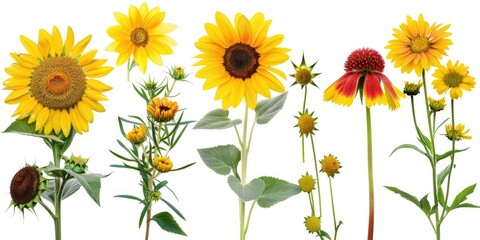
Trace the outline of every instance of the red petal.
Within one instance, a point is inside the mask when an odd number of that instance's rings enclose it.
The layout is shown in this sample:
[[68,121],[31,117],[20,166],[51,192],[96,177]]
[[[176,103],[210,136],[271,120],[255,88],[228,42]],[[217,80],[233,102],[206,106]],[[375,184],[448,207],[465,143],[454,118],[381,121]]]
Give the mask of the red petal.
[[358,83],[361,76],[361,73],[346,73],[336,81],[335,86],[336,89],[339,94],[346,97],[352,97],[356,94],[358,86]]
[[370,103],[373,105],[378,102],[380,103],[381,101],[382,100],[378,101],[377,100],[382,98],[383,96],[383,92],[380,83],[379,75],[378,77],[375,73],[368,72],[365,76],[364,91],[364,95],[367,101],[367,107],[370,107]]

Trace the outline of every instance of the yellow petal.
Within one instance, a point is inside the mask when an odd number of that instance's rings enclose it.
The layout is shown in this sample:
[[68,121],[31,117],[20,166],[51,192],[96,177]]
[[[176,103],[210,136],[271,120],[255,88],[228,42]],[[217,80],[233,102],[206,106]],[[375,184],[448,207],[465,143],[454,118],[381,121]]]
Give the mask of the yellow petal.
[[79,112],[84,118],[87,122],[92,123],[94,119],[94,115],[93,114],[92,109],[89,105],[81,101],[77,103],[78,108]]
[[43,56],[40,51],[37,44],[33,41],[26,37],[22,35],[21,34],[20,39],[21,41],[28,53],[36,57],[37,58],[43,58]]
[[69,56],[73,48],[74,44],[74,33],[70,26],[67,30],[67,35],[65,41],[64,52],[65,50],[65,56]]
[[92,61],[89,64],[82,66],[82,69],[85,71],[89,71],[93,69],[95,69],[101,66],[107,62],[107,59],[96,59]]
[[252,30],[251,25],[249,21],[245,16],[241,14],[237,14],[238,17],[236,17],[236,25],[237,31],[239,38],[240,41],[246,43],[250,43],[250,39],[252,35]]
[[118,12],[114,12],[114,16],[118,23],[119,23],[124,27],[130,30],[133,30],[133,26],[131,24],[129,19],[125,14]]
[[25,96],[29,96],[31,94],[29,90],[30,90],[30,87],[26,87],[22,88],[14,90],[6,97],[5,102],[8,104],[13,104],[15,100],[16,100],[20,98]]
[[83,66],[90,63],[94,59],[97,52],[97,50],[92,50],[87,52],[80,57],[78,61],[78,65]]
[[224,14],[220,12],[216,12],[215,16],[218,28],[219,28],[227,42],[231,45],[235,44],[238,40],[236,32],[233,27],[230,21]]
[[89,35],[77,43],[73,48],[72,52],[72,56],[70,56],[74,59],[81,55],[89,43],[92,37],[92,35]]
[[246,79],[245,78],[244,84],[245,82],[245,96],[246,102],[249,108],[251,109],[255,109],[257,102],[257,94],[252,85],[252,79],[250,78]]
[[28,120],[28,124],[30,124],[37,120],[38,115],[41,111],[43,109],[43,105],[37,102],[37,104],[34,108]]
[[147,66],[147,63],[148,57],[144,47],[139,47],[135,49],[134,55],[134,59],[142,73],[145,74]]
[[278,34],[268,38],[263,42],[261,44],[256,50],[257,52],[261,54],[264,53],[268,53],[268,51],[272,50],[282,42],[284,38],[284,36],[280,34]]
[[43,57],[43,59],[45,59],[47,58],[50,51],[51,45],[50,46],[51,37],[49,33],[45,30],[40,28],[39,33],[38,47]]
[[[43,132],[45,135],[49,135],[51,133],[53,129],[53,125],[54,111],[56,110],[50,108],[48,118],[43,127]],[[41,129],[40,127],[40,129],[39,132]]]
[[93,110],[97,112],[104,112],[105,110],[105,108],[101,104],[96,101],[91,99],[86,96],[83,96],[82,98],[82,102],[83,101],[92,107]]
[[156,50],[149,46],[146,46],[146,52],[148,56],[149,59],[154,63],[158,65],[163,65],[163,62],[161,56]]
[[61,111],[60,118],[60,122],[63,134],[64,134],[64,136],[68,137],[70,133],[71,127],[71,121],[70,116],[66,109],[64,109]]
[[139,27],[142,21],[141,15],[139,11],[135,6],[131,5],[130,4],[129,10],[129,14],[130,22],[131,26],[135,27]]
[[48,107],[43,107],[39,112],[37,117],[36,118],[36,124],[35,131],[39,131],[43,128],[49,117],[49,114],[50,112]]
[[98,91],[104,92],[112,89],[111,87],[107,85],[102,82],[95,79],[87,79],[86,82],[87,86]]
[[91,89],[86,89],[85,91],[85,95],[91,99],[95,101],[104,101],[109,99],[104,95],[103,94]]
[[12,90],[19,89],[25,87],[27,87],[30,83],[30,79],[28,78],[7,78],[3,83],[3,85],[6,87],[3,89],[8,90]]
[[[60,33],[57,27],[55,26],[54,25],[52,33],[51,46],[52,49],[56,55],[56,56],[60,56],[62,54],[63,48],[63,41]],[[53,53],[52,56],[55,56]]]
[[[61,111],[57,109],[58,110],[55,110],[51,109],[49,114],[54,116],[52,118],[53,128],[56,135],[60,135],[59,134],[62,128],[61,123]],[[53,110],[53,114],[52,115],[52,110]]]
[[106,66],[102,66],[95,69],[90,70],[85,72],[86,76],[90,78],[97,78],[105,76],[110,73],[113,69],[113,67]]

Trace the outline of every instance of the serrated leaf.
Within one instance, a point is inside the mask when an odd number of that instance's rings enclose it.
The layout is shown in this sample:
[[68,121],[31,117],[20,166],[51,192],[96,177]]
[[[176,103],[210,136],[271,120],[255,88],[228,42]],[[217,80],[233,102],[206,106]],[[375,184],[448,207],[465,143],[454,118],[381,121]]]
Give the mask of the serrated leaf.
[[21,120],[16,120],[13,122],[11,124],[4,132],[7,133],[16,133],[29,136],[42,138],[45,139],[50,139],[62,143],[65,142],[56,136],[52,135],[47,135],[41,134],[35,131],[35,123],[28,124],[28,119],[26,118]]
[[472,184],[474,185],[469,186],[464,189],[459,193],[457,195],[452,203],[450,207],[450,210],[452,210],[456,208],[462,203],[467,200],[467,196],[474,192],[476,185],[477,184]]
[[162,229],[168,232],[177,234],[187,236],[187,235],[181,228],[170,213],[166,212],[162,212],[155,215],[150,219],[154,221],[162,228]]
[[412,149],[422,154],[423,155],[428,157],[426,153],[422,150],[416,146],[412,144],[403,144],[397,147],[391,152],[390,156],[391,156],[397,151],[401,149],[405,149],[407,148]]
[[413,203],[418,207],[421,209],[421,206],[419,200],[414,196],[410,194],[395,187],[388,186],[384,186],[384,187],[393,192],[400,195],[402,197]]
[[228,183],[231,189],[236,193],[239,198],[246,202],[258,199],[262,193],[265,187],[265,184],[263,180],[259,179],[254,179],[250,182],[248,184],[244,185],[234,176],[230,175],[228,178]]
[[286,181],[272,177],[264,176],[259,178],[264,182],[265,186],[263,191],[259,198],[257,199],[257,203],[260,207],[264,208],[268,208],[297,194],[301,191],[298,185],[290,183]]
[[197,149],[198,152],[203,161],[207,166],[218,174],[223,175],[228,175],[230,172],[230,170],[236,168],[241,157],[240,150],[236,146],[232,145],[221,145],[223,146],[218,146],[211,148]]
[[267,123],[282,109],[287,97],[288,93],[289,92],[286,92],[278,96],[272,98],[259,101],[255,109],[256,115],[255,119],[257,124],[265,124]]
[[237,125],[243,122],[239,119],[231,120],[229,117],[228,119],[229,111],[227,110],[220,109],[216,109],[208,113],[201,119],[197,122],[193,128],[194,129],[224,129],[232,127]]
[[457,153],[465,151],[469,149],[470,148],[466,148],[462,149],[457,149],[454,151],[451,150],[439,155],[437,153],[437,161],[439,161],[451,156],[453,152]]

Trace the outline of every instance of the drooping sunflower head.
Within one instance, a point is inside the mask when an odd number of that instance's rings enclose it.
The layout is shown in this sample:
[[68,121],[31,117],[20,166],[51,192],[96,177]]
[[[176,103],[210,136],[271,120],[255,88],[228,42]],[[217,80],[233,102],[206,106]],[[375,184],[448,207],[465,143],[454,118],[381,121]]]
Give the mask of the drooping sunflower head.
[[461,98],[463,94],[462,90],[470,91],[475,85],[475,78],[469,75],[469,67],[462,64],[457,60],[454,65],[450,59],[445,66],[439,66],[432,76],[436,78],[432,83],[434,87],[439,94],[443,94],[450,88],[450,98],[455,99]]
[[430,97],[428,99],[429,103],[429,107],[431,111],[436,112],[443,110],[446,106],[445,99],[445,97],[443,97],[440,99],[434,99]]
[[160,157],[155,157],[153,160],[153,165],[156,170],[162,173],[164,173],[168,172],[172,169],[173,165],[172,160],[171,162],[170,158],[163,156],[158,156]]
[[150,115],[158,122],[167,122],[173,120],[177,111],[179,107],[176,101],[171,101],[166,97],[160,98],[156,98],[152,99],[151,103],[147,106],[147,110]]
[[346,72],[383,72],[385,64],[383,58],[378,51],[370,48],[362,48],[354,51],[349,55],[345,63],[345,68],[344,66]]
[[19,120],[27,118],[29,124],[35,122],[35,130],[47,135],[53,132],[57,135],[69,136],[72,126],[77,133],[88,132],[88,124],[93,122],[94,116],[92,110],[99,112],[106,111],[99,101],[108,100],[104,93],[112,88],[96,79],[106,75],[112,71],[112,67],[103,66],[107,59],[95,59],[96,49],[83,53],[91,39],[91,35],[74,44],[74,32],[69,26],[65,40],[63,39],[57,27],[53,27],[52,34],[43,29],[39,30],[38,44],[23,35],[19,38],[28,53],[11,53],[14,63],[4,70],[11,76],[3,82],[4,89],[12,91],[4,101],[8,104],[19,104],[14,114]]
[[432,25],[425,21],[422,14],[419,14],[418,20],[414,20],[409,16],[407,16],[407,23],[402,23],[399,28],[393,28],[394,34],[393,32],[394,39],[389,41],[387,46],[385,48],[390,50],[390,51],[386,58],[391,60],[396,68],[400,66],[402,74],[404,72],[410,73],[414,69],[418,76],[422,75],[422,70],[428,71],[431,66],[438,66],[442,57],[453,43],[448,37],[452,34],[447,31],[450,26],[450,24],[445,25],[433,23]]
[[16,173],[12,179],[10,186],[10,193],[12,200],[10,205],[16,207],[23,213],[25,209],[29,210],[34,208],[37,203],[41,201],[40,195],[46,190],[46,179],[44,178],[40,169],[34,165],[32,166],[27,165],[21,169]]
[[291,74],[290,76],[295,78],[295,82],[291,85],[300,84],[301,88],[305,87],[309,84],[311,84],[317,87],[319,87],[313,82],[313,78],[314,78],[320,74],[321,73],[312,73],[313,69],[316,64],[316,62],[310,66],[307,66],[304,55],[302,55],[302,59],[301,63],[297,66],[296,64],[292,62],[293,66],[295,69],[295,74]]
[[310,233],[316,233],[320,231],[321,229],[321,221],[319,217],[313,216],[308,216],[310,217],[305,217],[305,224],[306,230]]
[[270,37],[266,36],[272,20],[265,20],[263,13],[257,13],[249,20],[242,14],[237,14],[233,25],[224,14],[216,12],[216,24],[206,23],[205,28],[207,35],[200,38],[194,45],[203,53],[195,57],[201,59],[194,65],[203,67],[196,73],[197,77],[206,79],[203,88],[205,90],[217,87],[215,100],[222,99],[222,108],[237,107],[244,98],[249,108],[254,109],[257,102],[257,94],[270,98],[270,90],[281,92],[286,91],[283,85],[278,79],[277,75],[286,80],[285,74],[273,66],[280,64],[288,60],[288,49],[277,47],[283,40],[283,35],[279,34]]
[[472,137],[466,134],[468,134],[470,130],[470,129],[465,130],[465,126],[462,124],[457,124],[455,127],[455,129],[452,129],[452,125],[451,124],[447,124],[445,125],[446,133],[446,137],[450,140],[456,139],[454,140],[457,141],[465,139],[465,140],[472,139]]
[[315,187],[315,180],[312,176],[307,173],[307,174],[302,176],[298,181],[301,191],[309,193],[312,192]]
[[334,177],[335,174],[339,173],[339,170],[341,167],[340,163],[336,157],[330,154],[330,155],[324,157],[324,158],[321,162],[321,167],[322,165],[321,171],[326,173],[329,177]]
[[403,92],[404,93],[409,96],[414,96],[419,94],[420,93],[420,89],[423,85],[424,84],[420,81],[417,82],[419,83],[416,83],[405,81],[405,84]]
[[133,143],[138,144],[143,142],[144,141],[145,141],[147,133],[147,128],[145,125],[141,125],[137,127],[134,127],[131,131],[126,134],[126,139]]
[[130,4],[128,12],[128,16],[119,12],[114,13],[115,18],[120,25],[112,26],[107,29],[107,34],[115,40],[107,46],[107,50],[119,53],[116,64],[118,66],[123,64],[133,56],[134,61],[139,67],[142,73],[146,72],[148,58],[154,63],[159,65],[163,65],[161,55],[173,53],[172,46],[176,45],[175,40],[166,35],[170,33],[177,27],[173,24],[167,23],[163,23],[165,16],[165,12],[160,12],[158,5],[150,10],[145,2],[138,8]]
[[308,137],[309,135],[313,135],[314,131],[318,130],[315,126],[317,118],[313,118],[313,112],[309,114],[307,109],[304,113],[299,112],[299,116],[294,116],[298,119],[297,125],[293,126],[299,128],[300,135],[304,135]]

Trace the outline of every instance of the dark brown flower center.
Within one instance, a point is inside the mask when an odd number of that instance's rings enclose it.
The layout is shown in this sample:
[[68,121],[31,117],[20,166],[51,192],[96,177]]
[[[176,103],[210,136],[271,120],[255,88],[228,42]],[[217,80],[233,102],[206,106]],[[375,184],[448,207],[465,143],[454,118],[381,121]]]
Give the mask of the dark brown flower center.
[[31,91],[36,100],[48,108],[57,109],[67,109],[79,101],[82,97],[86,88],[86,83],[85,74],[80,66],[71,58],[59,57],[46,58],[38,67],[37,66],[34,70],[31,81]]
[[223,57],[224,61],[223,63],[227,72],[232,76],[236,78],[246,79],[251,77],[256,71],[259,65],[258,61],[260,56],[256,51],[256,50],[249,45],[244,43],[237,43],[227,48]]
[[25,167],[19,170],[14,176],[11,182],[10,187],[10,194],[12,199],[15,204],[25,204],[34,199],[37,194],[39,190],[40,179],[40,175],[36,168],[29,166],[30,167]]
[[131,41],[138,47],[142,47],[146,46],[149,40],[149,38],[148,31],[147,31],[143,28],[137,28],[133,30],[130,35]]

